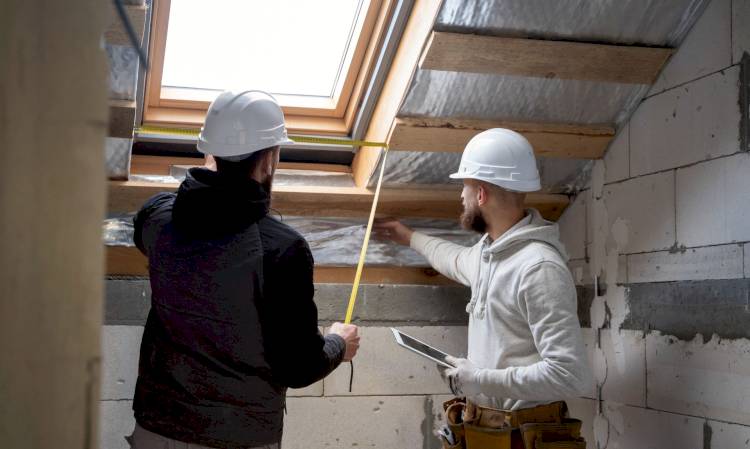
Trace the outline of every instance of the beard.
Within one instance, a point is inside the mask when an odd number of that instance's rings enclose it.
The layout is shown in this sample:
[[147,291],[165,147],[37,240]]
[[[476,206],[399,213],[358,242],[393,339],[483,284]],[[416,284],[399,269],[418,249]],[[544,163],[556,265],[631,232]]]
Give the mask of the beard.
[[472,230],[483,235],[486,232],[487,224],[481,213],[481,211],[477,205],[469,205],[464,207],[464,210],[460,217],[461,226],[467,230]]

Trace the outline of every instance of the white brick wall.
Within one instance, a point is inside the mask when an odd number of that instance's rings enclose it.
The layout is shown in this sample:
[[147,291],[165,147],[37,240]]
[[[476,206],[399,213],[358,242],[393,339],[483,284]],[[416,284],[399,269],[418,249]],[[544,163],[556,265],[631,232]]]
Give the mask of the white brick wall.
[[354,397],[292,398],[287,401],[288,413],[285,419],[285,430],[282,445],[284,449],[338,448],[349,447],[402,448],[416,448],[429,447],[429,442],[425,443],[424,431],[423,426],[430,422],[428,417],[432,416],[432,401],[426,396],[369,396],[367,397]]
[[750,448],[750,427],[718,422],[708,422],[711,429],[710,448],[715,449],[745,449]]
[[134,394],[138,371],[139,348],[143,331],[143,326],[102,326],[102,352],[103,356],[102,363],[101,400],[115,400],[132,399]]
[[658,93],[678,85],[725,68],[732,64],[731,40],[731,0],[712,0],[701,18],[694,26],[690,33],[670,60],[651,89],[650,94]]
[[[350,364],[343,364],[324,381],[324,391],[326,396],[357,395],[369,395],[418,394],[425,395],[451,393],[441,378],[434,363],[397,345],[389,328],[385,327],[361,327],[361,347],[354,361],[355,371],[352,394],[348,390],[350,375]],[[433,327],[398,327],[405,333],[457,356],[465,356],[467,349],[467,328],[463,326],[454,326],[448,327],[437,326]]]
[[619,404],[609,402],[605,404],[606,415],[609,419],[609,436],[607,448],[633,449],[705,449],[703,439],[703,428],[704,420],[691,417],[645,409],[637,407],[623,406]]
[[[616,249],[612,225],[618,218],[628,226],[628,244],[620,250],[618,277],[632,283],[704,280],[750,277],[750,156],[739,152],[739,59],[750,46],[750,0],[713,0],[649,93],[650,97],[637,108],[629,124],[621,129],[604,158],[605,171],[603,192],[608,228],[599,230],[589,225],[587,238],[566,230],[565,239],[585,240],[589,257]],[[602,330],[602,351],[595,348],[596,329],[583,330],[592,369],[605,379],[601,394],[608,424],[603,427],[601,447],[627,449],[696,448],[750,448],[750,345],[749,340],[680,341],[655,332]],[[592,283],[586,259],[577,257],[569,263],[579,286]],[[616,290],[606,296],[607,305],[614,310],[627,310],[626,297]],[[571,408],[596,411],[597,402],[579,398]],[[596,214],[590,201],[586,213],[590,218]],[[577,221],[570,217],[565,217],[564,225]]]
[[[356,359],[353,393],[348,392],[350,364],[344,364],[324,380],[303,389],[289,391],[288,408],[290,413],[286,416],[284,447],[349,447],[356,443],[362,446],[383,448],[400,447],[421,447],[425,444],[438,444],[437,440],[423,442],[423,424],[434,416],[424,408],[433,402],[432,396],[437,395],[436,401],[442,401],[450,391],[440,377],[434,364],[396,345],[389,327],[361,327],[361,348]],[[100,447],[104,449],[127,449],[124,435],[130,435],[134,425],[132,401],[137,375],[138,356],[143,326],[103,326],[102,351],[103,355]],[[457,356],[465,356],[467,347],[467,328],[463,326],[405,327],[399,329]]]
[[750,154],[742,153],[730,157],[718,159],[682,169],[677,170],[677,241],[687,246],[713,245],[734,242],[750,241],[750,166]]
[[618,132],[614,139],[607,150],[604,159],[606,169],[605,178],[605,182],[610,183],[626,179],[630,177],[630,141],[629,137],[630,127],[629,123],[623,126]]
[[675,226],[674,201],[674,172],[665,172],[652,175],[635,178],[619,183],[608,185],[605,189],[604,196],[608,214],[610,228],[617,218],[625,219],[629,229],[629,236],[627,245],[624,249],[623,253],[643,252],[668,249],[675,244],[674,230]]
[[130,449],[130,446],[124,438],[132,434],[135,424],[132,408],[132,400],[122,400],[120,401],[102,401],[100,404],[99,449]]
[[631,175],[636,176],[672,168],[737,152],[739,148],[739,129],[738,84],[739,67],[734,67],[645,100],[633,115],[630,124],[630,137]]
[[680,341],[673,337],[652,333],[647,336],[646,343],[647,358],[648,406],[655,409],[696,416],[702,416],[734,423],[750,425],[750,342],[746,340],[721,340],[716,337],[704,344],[698,336],[694,341],[688,342]]
[[587,218],[586,215],[586,195],[580,195],[572,201],[558,221],[561,240],[565,245],[568,255],[572,259],[584,259],[586,256],[585,249],[586,227]]

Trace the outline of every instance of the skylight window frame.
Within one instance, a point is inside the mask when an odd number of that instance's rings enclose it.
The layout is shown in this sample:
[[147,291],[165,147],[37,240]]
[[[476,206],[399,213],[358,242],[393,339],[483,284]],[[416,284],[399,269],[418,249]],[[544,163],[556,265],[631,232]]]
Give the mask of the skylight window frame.
[[[375,65],[380,46],[386,31],[395,0],[371,0],[365,11],[361,12],[362,27],[359,35],[352,37],[353,42],[348,50],[352,52],[350,65],[340,73],[333,98],[276,95],[284,111],[289,131],[295,133],[346,136],[350,133],[370,75]],[[154,0],[152,8],[152,33],[149,45],[150,65],[146,78],[143,118],[143,125],[191,127],[200,127],[204,120],[206,112],[215,91],[162,87],[162,80],[171,0]]]

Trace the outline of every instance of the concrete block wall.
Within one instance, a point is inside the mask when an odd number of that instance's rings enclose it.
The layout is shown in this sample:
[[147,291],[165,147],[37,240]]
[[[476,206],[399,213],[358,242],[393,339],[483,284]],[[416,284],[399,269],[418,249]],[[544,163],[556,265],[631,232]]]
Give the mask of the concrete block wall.
[[[456,355],[465,356],[467,340],[465,305],[470,295],[464,287],[442,287],[403,285],[367,285],[361,287],[354,321],[361,326],[362,344],[356,360],[352,391],[349,391],[350,365],[344,364],[322,381],[303,389],[289,391],[283,445],[285,449],[354,447],[395,448],[440,448],[439,442],[432,431],[441,419],[441,403],[450,398],[448,388],[440,378],[435,365],[395,345],[389,327],[393,326]],[[100,447],[104,449],[125,449],[129,447],[124,438],[132,432],[134,425],[132,402],[137,376],[138,353],[151,295],[148,279],[108,279],[102,347],[103,354]],[[321,326],[342,320],[351,286],[342,284],[316,284],[316,302]]]
[[592,419],[585,423],[599,448],[643,449],[650,448],[750,448],[750,210],[750,154],[741,149],[740,64],[743,53],[750,52],[750,0],[713,0],[628,122],[622,128],[603,159],[593,169],[591,187],[579,194],[560,220],[561,234],[573,257],[570,265],[579,287],[579,300],[586,343],[599,388],[591,396],[602,401],[581,399],[574,404],[582,417],[585,409]]

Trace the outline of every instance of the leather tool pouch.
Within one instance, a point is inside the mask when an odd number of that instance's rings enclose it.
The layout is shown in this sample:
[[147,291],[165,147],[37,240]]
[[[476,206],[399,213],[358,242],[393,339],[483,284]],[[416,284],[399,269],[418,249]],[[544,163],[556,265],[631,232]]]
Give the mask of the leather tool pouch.
[[465,449],[465,433],[463,423],[464,412],[466,407],[466,404],[464,400],[460,398],[455,398],[445,402],[443,405],[446,423],[455,436],[457,443],[449,447],[445,441],[443,441],[443,447],[447,449]]
[[466,449],[511,449],[511,434],[512,430],[510,427],[492,428],[479,426],[466,422],[464,425],[466,445]]
[[[580,437],[580,433],[582,424],[580,420],[565,418],[560,424],[552,423],[528,423],[520,425],[521,436],[522,436],[525,449],[540,449],[540,445],[547,449],[568,448],[579,448],[581,443],[585,449],[585,441]],[[561,444],[556,446],[557,442]]]

